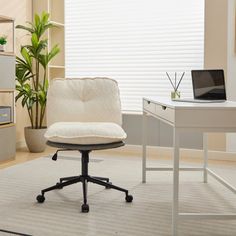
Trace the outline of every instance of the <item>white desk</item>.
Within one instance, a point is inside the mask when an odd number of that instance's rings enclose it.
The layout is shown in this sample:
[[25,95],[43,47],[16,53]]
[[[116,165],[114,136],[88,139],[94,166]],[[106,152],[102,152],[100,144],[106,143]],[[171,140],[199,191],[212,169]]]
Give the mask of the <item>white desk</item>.
[[[207,103],[207,104],[179,102],[174,102],[169,99],[158,97],[148,97],[143,99],[143,161],[142,180],[144,184],[146,181],[146,171],[173,171],[173,194],[172,217],[172,236],[178,236],[178,220],[197,219],[221,219],[228,220],[236,219],[236,213],[223,214],[205,213],[201,214],[197,213],[185,213],[179,212],[179,171],[203,171],[203,181],[207,184],[207,175],[209,174],[226,187],[233,192],[236,193],[236,188],[231,185],[221,177],[208,168],[208,159],[207,132],[236,132],[236,102],[232,102],[228,101],[224,103]],[[172,126],[174,130],[173,135],[173,167],[167,168],[148,168],[146,165],[146,131],[147,115],[152,116]],[[202,168],[179,168],[179,135],[183,132],[187,132],[189,131],[204,132],[203,139],[204,164]]]

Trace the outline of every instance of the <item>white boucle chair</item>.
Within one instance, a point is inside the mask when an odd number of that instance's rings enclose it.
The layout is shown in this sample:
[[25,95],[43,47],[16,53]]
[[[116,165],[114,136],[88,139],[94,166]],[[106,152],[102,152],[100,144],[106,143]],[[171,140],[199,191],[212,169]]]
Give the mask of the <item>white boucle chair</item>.
[[118,85],[116,81],[108,78],[84,78],[80,79],[57,79],[53,80],[49,87],[47,98],[47,121],[48,129],[45,135],[47,139],[47,145],[59,148],[52,159],[57,161],[57,155],[58,151],[73,150],[78,150],[81,154],[82,175],[78,176],[74,176],[61,178],[57,184],[41,191],[41,194],[37,196],[37,201],[42,204],[45,199],[44,193],[56,189],[61,189],[66,186],[80,182],[83,184],[83,193],[84,203],[81,208],[81,212],[89,212],[89,206],[87,203],[87,183],[90,182],[101,185],[107,188],[111,188],[122,191],[126,194],[125,198],[127,202],[132,202],[133,196],[128,194],[128,190],[116,186],[109,182],[109,178],[99,177],[93,177],[88,175],[89,153],[93,150],[97,150],[115,148],[123,146],[126,134],[121,127],[122,123],[121,105],[120,100]]

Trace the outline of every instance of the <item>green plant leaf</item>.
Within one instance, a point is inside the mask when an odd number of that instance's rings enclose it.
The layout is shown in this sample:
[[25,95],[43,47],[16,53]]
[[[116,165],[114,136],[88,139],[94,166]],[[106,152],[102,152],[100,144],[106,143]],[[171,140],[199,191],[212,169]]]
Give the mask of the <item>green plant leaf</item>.
[[45,88],[44,86],[45,91],[48,91],[49,83],[48,79],[46,79],[45,82]]
[[[46,72],[49,62],[58,54],[60,50],[57,44],[48,52],[47,48],[48,44],[47,34],[45,34],[49,28],[54,27],[50,20],[49,21],[50,15],[44,11],[41,15],[35,14],[33,22],[27,22],[26,26],[19,25],[15,28],[25,30],[30,33],[30,40],[28,44],[22,46],[20,51],[22,56],[16,57],[16,89],[18,93],[16,97],[16,101],[22,98],[21,103],[23,107],[27,107],[32,127],[38,127],[41,125],[45,112],[44,114],[47,99],[48,81]],[[36,105],[40,109],[35,109]]]
[[48,54],[40,54],[38,58],[41,65],[42,65],[45,70],[48,64]]
[[38,14],[35,14],[34,19],[35,28],[37,28],[39,26],[40,22],[40,18]]
[[32,67],[32,60],[26,48],[24,47],[22,47],[21,52],[21,54],[29,66]]
[[48,62],[50,62],[60,51],[59,47],[57,46],[59,45],[55,45],[51,50],[49,53],[48,58]]
[[17,25],[16,28],[18,29],[22,29],[27,31],[31,33],[34,33],[34,29],[26,26],[21,25]]
[[18,100],[19,99],[24,95],[24,92],[20,91],[15,98],[16,103]]
[[48,15],[50,14],[44,11],[42,13],[41,19],[42,17],[42,22],[45,24],[47,24],[49,20],[50,15]]
[[7,42],[7,36],[3,35],[5,36],[0,36],[0,45],[5,45]]
[[21,103],[22,105],[23,108],[25,106],[28,99],[28,97],[26,96],[24,96]]
[[37,49],[39,42],[38,38],[36,33],[33,33],[31,38],[31,42],[34,49],[35,47]]

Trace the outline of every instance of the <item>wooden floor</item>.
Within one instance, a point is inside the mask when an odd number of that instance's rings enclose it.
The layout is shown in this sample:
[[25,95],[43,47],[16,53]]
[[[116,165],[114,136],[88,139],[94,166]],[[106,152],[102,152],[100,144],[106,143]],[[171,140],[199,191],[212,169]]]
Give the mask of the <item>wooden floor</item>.
[[42,157],[54,152],[56,150],[55,148],[47,147],[45,151],[42,153],[30,153],[26,147],[17,150],[16,155],[14,159],[9,161],[0,162],[0,169],[2,169],[8,167],[25,162],[30,160],[34,160],[34,159]]

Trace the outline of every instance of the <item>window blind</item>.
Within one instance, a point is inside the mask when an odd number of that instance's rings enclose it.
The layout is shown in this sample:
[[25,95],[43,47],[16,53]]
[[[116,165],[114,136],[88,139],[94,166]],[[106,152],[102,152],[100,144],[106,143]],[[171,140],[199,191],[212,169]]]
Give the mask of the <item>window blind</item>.
[[120,0],[65,0],[65,36],[66,78],[103,76],[113,78],[118,81],[121,95],[122,109],[130,111],[140,111],[142,107],[142,97],[147,96],[169,96],[173,89],[166,75],[167,71],[173,79],[176,71],[178,79],[182,72],[186,72],[179,89],[182,97],[191,97],[192,93],[191,76],[190,71],[193,69],[202,69],[204,56],[204,0]]

